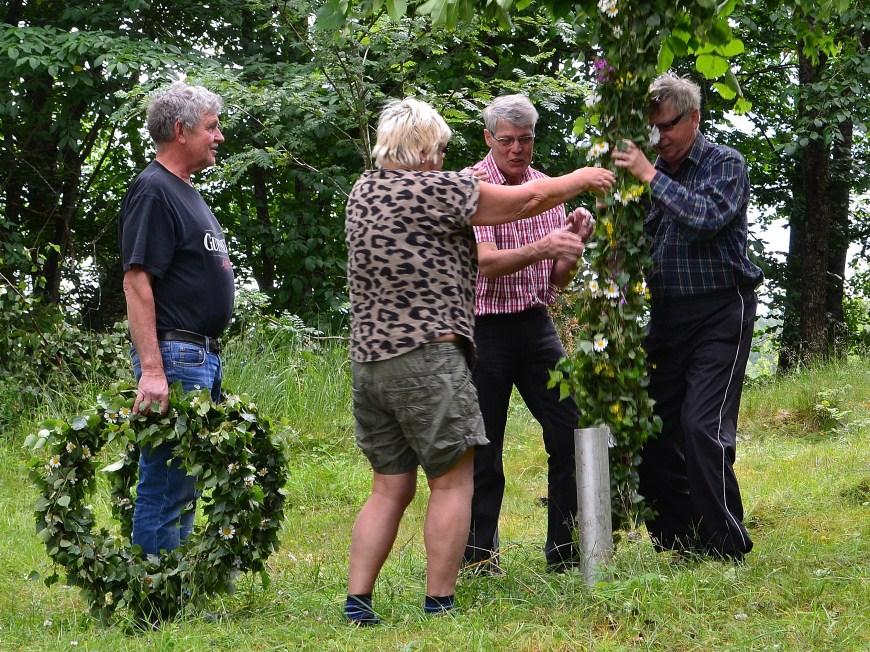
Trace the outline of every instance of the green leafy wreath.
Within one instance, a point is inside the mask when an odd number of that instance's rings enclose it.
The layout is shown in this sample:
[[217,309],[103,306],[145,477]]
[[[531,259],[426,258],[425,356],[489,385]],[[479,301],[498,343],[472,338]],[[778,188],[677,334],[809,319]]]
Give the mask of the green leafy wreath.
[[[37,531],[53,561],[66,569],[67,583],[81,588],[95,616],[109,619],[118,608],[127,607],[136,616],[167,618],[198,598],[231,590],[236,576],[247,571],[259,572],[265,586],[268,582],[264,562],[276,548],[283,513],[287,457],[254,404],[235,395],[218,404],[211,401],[207,390],[185,393],[175,384],[170,391],[169,411],[164,415],[133,415],[130,409],[136,389],[113,389],[113,393],[99,396],[96,407],[68,421],[56,419],[45,422],[39,432],[26,438],[25,447],[48,450],[48,461],[41,457],[32,460],[30,473],[41,492],[36,504]],[[174,455],[195,478],[206,523],[196,529],[178,548],[160,555],[143,555],[140,548],[130,544],[134,498],[130,493],[136,482],[140,446],[155,446],[171,442]],[[87,499],[94,490],[98,453],[109,443],[122,446],[121,459],[101,470],[108,474],[112,515],[120,521],[120,533],[110,533],[105,527],[94,533],[95,517]],[[59,579],[56,572],[45,580],[49,586]]]

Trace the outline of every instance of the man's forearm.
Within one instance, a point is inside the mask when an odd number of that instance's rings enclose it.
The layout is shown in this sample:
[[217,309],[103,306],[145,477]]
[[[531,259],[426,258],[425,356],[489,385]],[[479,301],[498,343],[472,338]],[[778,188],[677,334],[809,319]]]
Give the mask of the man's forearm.
[[551,274],[550,280],[553,285],[559,288],[563,288],[567,286],[574,277],[578,269],[578,264],[579,258],[571,257],[561,257],[555,260]]
[[135,271],[125,273],[124,282],[124,289],[127,305],[128,324],[132,341],[139,357],[143,374],[164,374],[162,358],[157,340],[156,327],[156,314],[153,293],[148,275],[142,270]]
[[478,260],[480,273],[487,278],[498,278],[512,274],[530,265],[543,259],[541,248],[537,242],[514,249],[492,249],[488,251],[479,250]]

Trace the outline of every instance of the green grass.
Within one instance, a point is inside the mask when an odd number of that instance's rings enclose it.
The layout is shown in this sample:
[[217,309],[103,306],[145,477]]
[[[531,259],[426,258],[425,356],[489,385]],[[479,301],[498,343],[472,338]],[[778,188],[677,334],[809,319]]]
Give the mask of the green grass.
[[539,429],[519,400],[512,405],[506,451],[508,482],[502,525],[505,577],[461,579],[457,592],[462,611],[455,617],[431,619],[421,614],[425,563],[421,533],[427,493],[423,479],[374,594],[385,625],[364,631],[346,626],[340,618],[351,524],[369,488],[370,470],[354,447],[346,353],[340,346],[326,346],[318,353],[302,352],[271,342],[236,342],[228,351],[226,385],[232,390],[245,389],[285,435],[291,454],[289,504],[279,550],[269,561],[272,584],[265,590],[257,578],[243,577],[235,594],[216,599],[151,633],[133,632],[123,620],[108,625],[92,619],[76,590],[59,585],[48,588],[29,574],[52,572],[33,528],[32,507],[36,495],[26,476],[23,434],[51,413],[68,415],[93,400],[97,385],[47,391],[37,414],[22,416],[20,431],[3,433],[0,451],[0,650],[412,650],[676,650],[817,650],[834,652],[870,649],[870,563],[870,365],[866,358],[806,371],[786,379],[756,382],[744,392],[737,466],[755,550],[741,567],[709,561],[686,563],[654,553],[642,531],[629,533],[616,550],[608,581],[588,588],[578,575],[546,575],[541,552],[546,514],[538,499],[546,493],[546,466]]

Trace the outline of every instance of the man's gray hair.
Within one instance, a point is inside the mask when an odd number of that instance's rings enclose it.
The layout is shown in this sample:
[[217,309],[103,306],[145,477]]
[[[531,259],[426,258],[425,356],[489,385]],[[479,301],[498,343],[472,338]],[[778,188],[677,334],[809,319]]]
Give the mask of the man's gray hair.
[[668,101],[678,114],[686,113],[692,110],[700,110],[701,95],[699,86],[687,76],[682,77],[670,72],[661,75],[654,80],[649,89],[649,108],[652,113],[664,102]]
[[147,110],[147,126],[150,136],[156,144],[172,142],[175,137],[175,125],[178,121],[187,129],[192,129],[197,125],[204,114],[212,114],[219,115],[224,105],[221,97],[202,86],[190,85],[182,81],[178,81],[157,91],[152,95]]
[[497,124],[499,120],[504,120],[520,128],[527,127],[534,131],[538,117],[538,113],[528,98],[521,94],[514,94],[496,97],[483,111],[483,117],[486,129],[494,136],[496,135]]

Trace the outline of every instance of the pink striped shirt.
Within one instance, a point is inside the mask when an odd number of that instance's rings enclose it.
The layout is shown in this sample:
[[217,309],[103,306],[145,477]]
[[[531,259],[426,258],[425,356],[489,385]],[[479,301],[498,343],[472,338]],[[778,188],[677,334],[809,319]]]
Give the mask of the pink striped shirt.
[[[557,288],[549,281],[555,260],[546,259],[530,265],[510,275],[491,279],[478,273],[476,288],[475,315],[518,313],[534,307],[551,305],[555,300]],[[493,242],[499,250],[516,249],[541,239],[554,230],[561,228],[566,224],[565,205],[560,205],[537,216],[497,226],[474,226],[476,242]],[[506,185],[506,179],[497,166],[490,153],[481,161],[466,170],[486,170],[489,183]],[[522,178],[522,183],[548,176],[529,166]]]

